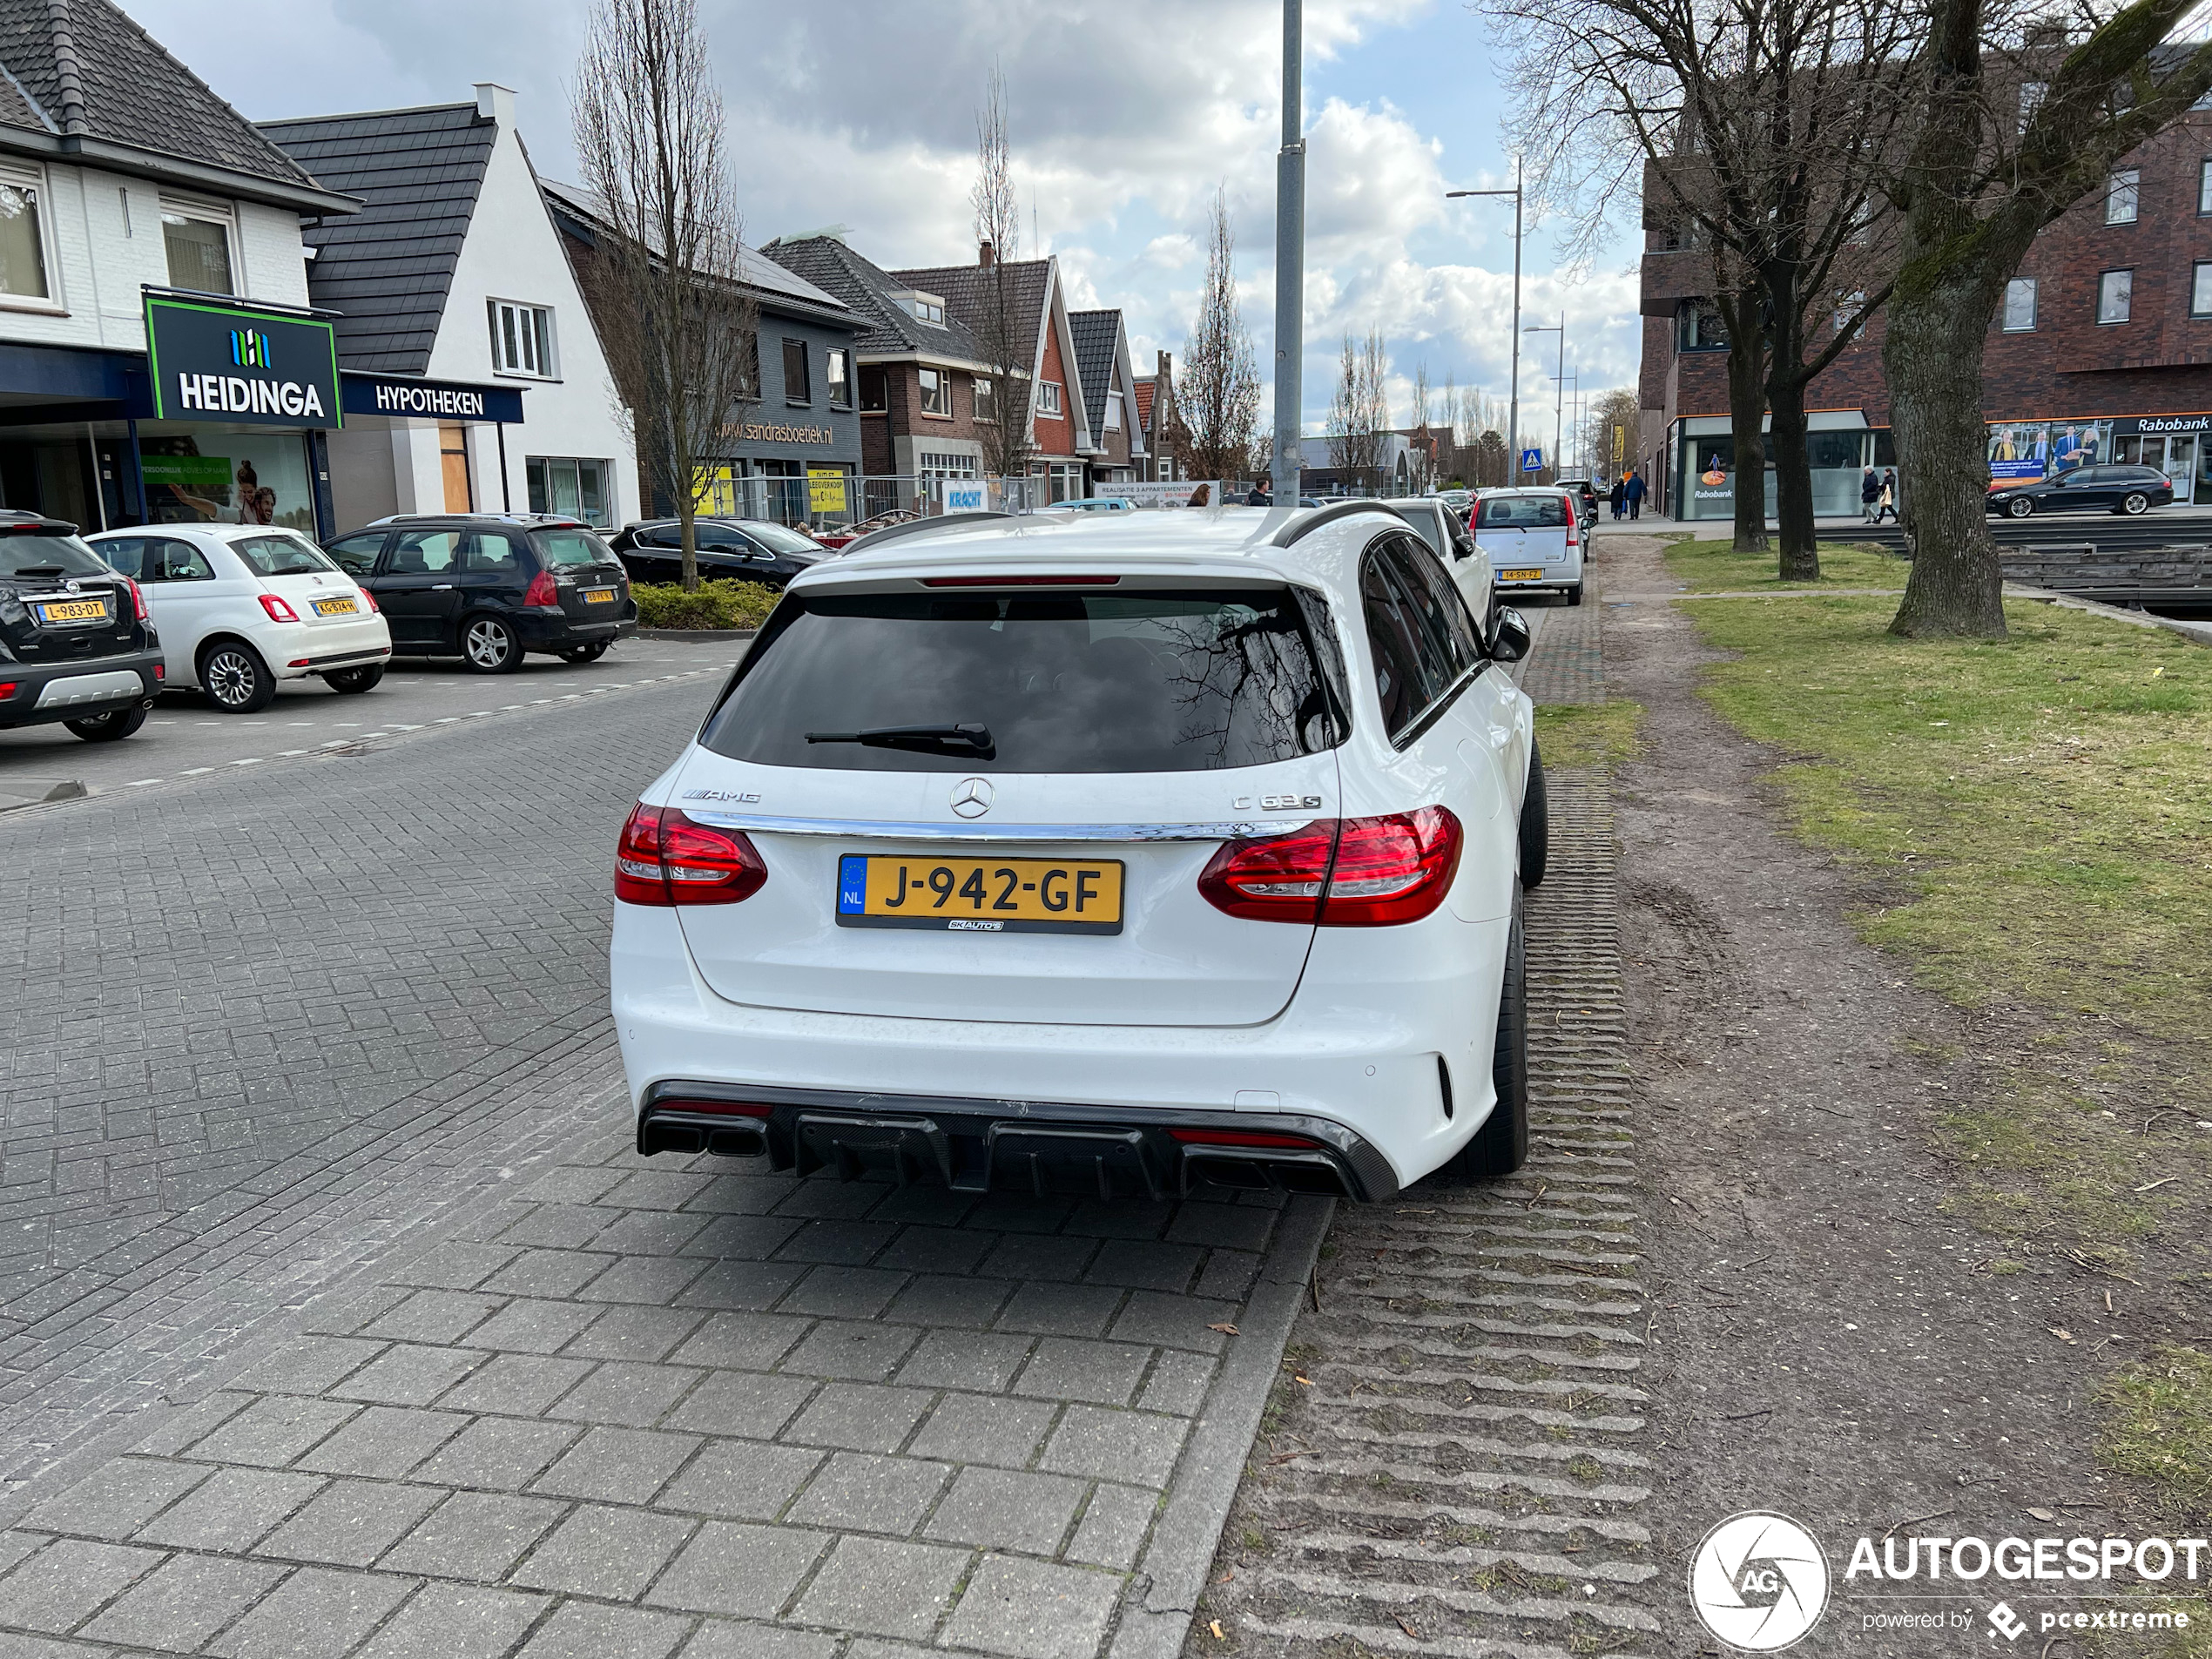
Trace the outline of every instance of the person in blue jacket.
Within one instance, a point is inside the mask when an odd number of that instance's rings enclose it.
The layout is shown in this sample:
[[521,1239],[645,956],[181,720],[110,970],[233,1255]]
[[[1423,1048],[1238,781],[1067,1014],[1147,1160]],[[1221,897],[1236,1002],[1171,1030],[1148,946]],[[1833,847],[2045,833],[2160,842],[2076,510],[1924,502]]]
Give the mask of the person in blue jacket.
[[1646,492],[1646,487],[1641,474],[1631,468],[1626,476],[1624,493],[1631,521],[1639,518],[1641,502]]

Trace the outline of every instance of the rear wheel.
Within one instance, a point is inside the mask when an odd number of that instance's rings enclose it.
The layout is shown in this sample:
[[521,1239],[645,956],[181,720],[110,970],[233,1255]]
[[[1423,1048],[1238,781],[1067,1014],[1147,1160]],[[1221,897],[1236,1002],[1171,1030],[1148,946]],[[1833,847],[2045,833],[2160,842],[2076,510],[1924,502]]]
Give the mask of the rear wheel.
[[276,695],[276,678],[255,651],[242,641],[218,641],[205,649],[199,660],[196,677],[206,697],[219,712],[233,714],[256,713],[266,708]]
[[1516,893],[1501,989],[1493,1069],[1496,1103],[1489,1118],[1447,1166],[1449,1172],[1466,1178],[1491,1179],[1514,1174],[1526,1163],[1528,1147],[1528,1059],[1524,935],[1520,895]]
[[523,653],[518,636],[511,626],[496,617],[486,616],[471,618],[464,626],[462,642],[464,664],[470,671],[486,674],[509,672],[519,665]]
[[2138,516],[2148,510],[2150,502],[2148,495],[2140,491],[2132,491],[2124,496],[2120,505],[2120,512],[2125,516]]
[[1540,886],[1544,877],[1548,860],[1548,792],[1540,749],[1532,738],[1529,769],[1519,823],[1520,876],[1522,890],[1532,890]]
[[1577,583],[1566,590],[1566,604],[1570,606],[1580,606],[1583,601],[1584,588],[1582,583]]
[[609,648],[608,642],[601,641],[563,650],[560,654],[564,660],[574,664],[583,664],[594,662],[604,656]]
[[70,720],[64,724],[72,733],[89,742],[112,741],[128,738],[142,727],[147,717],[147,710],[141,705],[100,715]]
[[381,663],[334,671],[322,676],[326,683],[334,691],[345,694],[365,692],[375,687],[383,678],[385,668]]

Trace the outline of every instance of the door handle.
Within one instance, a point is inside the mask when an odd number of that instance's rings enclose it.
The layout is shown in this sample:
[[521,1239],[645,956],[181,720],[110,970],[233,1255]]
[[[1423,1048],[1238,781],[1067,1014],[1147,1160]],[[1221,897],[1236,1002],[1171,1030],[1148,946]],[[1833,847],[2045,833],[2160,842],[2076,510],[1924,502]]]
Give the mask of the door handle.
[[432,591],[451,590],[455,588],[455,583],[433,584]]

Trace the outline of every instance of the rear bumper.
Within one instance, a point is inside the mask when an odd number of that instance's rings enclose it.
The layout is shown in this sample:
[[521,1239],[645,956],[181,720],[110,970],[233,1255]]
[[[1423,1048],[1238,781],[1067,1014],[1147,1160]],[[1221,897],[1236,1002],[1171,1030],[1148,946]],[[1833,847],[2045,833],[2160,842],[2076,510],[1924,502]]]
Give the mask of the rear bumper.
[[[974,1099],[668,1081],[647,1089],[636,1123],[639,1154],[767,1156],[772,1168],[806,1175],[828,1168],[846,1181],[867,1176],[981,1193],[995,1190],[1158,1201],[1202,1184],[1318,1193],[1370,1202],[1395,1196],[1399,1187],[1386,1157],[1342,1124],[1305,1116],[1113,1109],[1066,1103]],[[1304,1144],[1253,1144],[1262,1139]]]
[[48,665],[0,662],[0,684],[13,684],[15,691],[0,700],[0,728],[18,727],[99,716],[152,700],[162,687],[158,671],[164,660],[158,650]]
[[554,651],[636,636],[637,628],[633,604],[624,603],[607,608],[614,613],[604,619],[582,618],[560,612],[522,609],[509,614],[526,651]]

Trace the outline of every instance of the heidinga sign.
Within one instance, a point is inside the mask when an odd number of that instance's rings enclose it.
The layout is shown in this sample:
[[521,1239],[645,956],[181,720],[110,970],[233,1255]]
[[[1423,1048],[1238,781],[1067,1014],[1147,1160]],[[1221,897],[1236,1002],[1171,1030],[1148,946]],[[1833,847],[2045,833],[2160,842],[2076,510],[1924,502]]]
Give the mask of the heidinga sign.
[[154,418],[171,420],[219,420],[233,423],[296,428],[337,428],[343,423],[333,324],[327,320],[272,312],[209,300],[174,298],[149,293],[145,301]]

